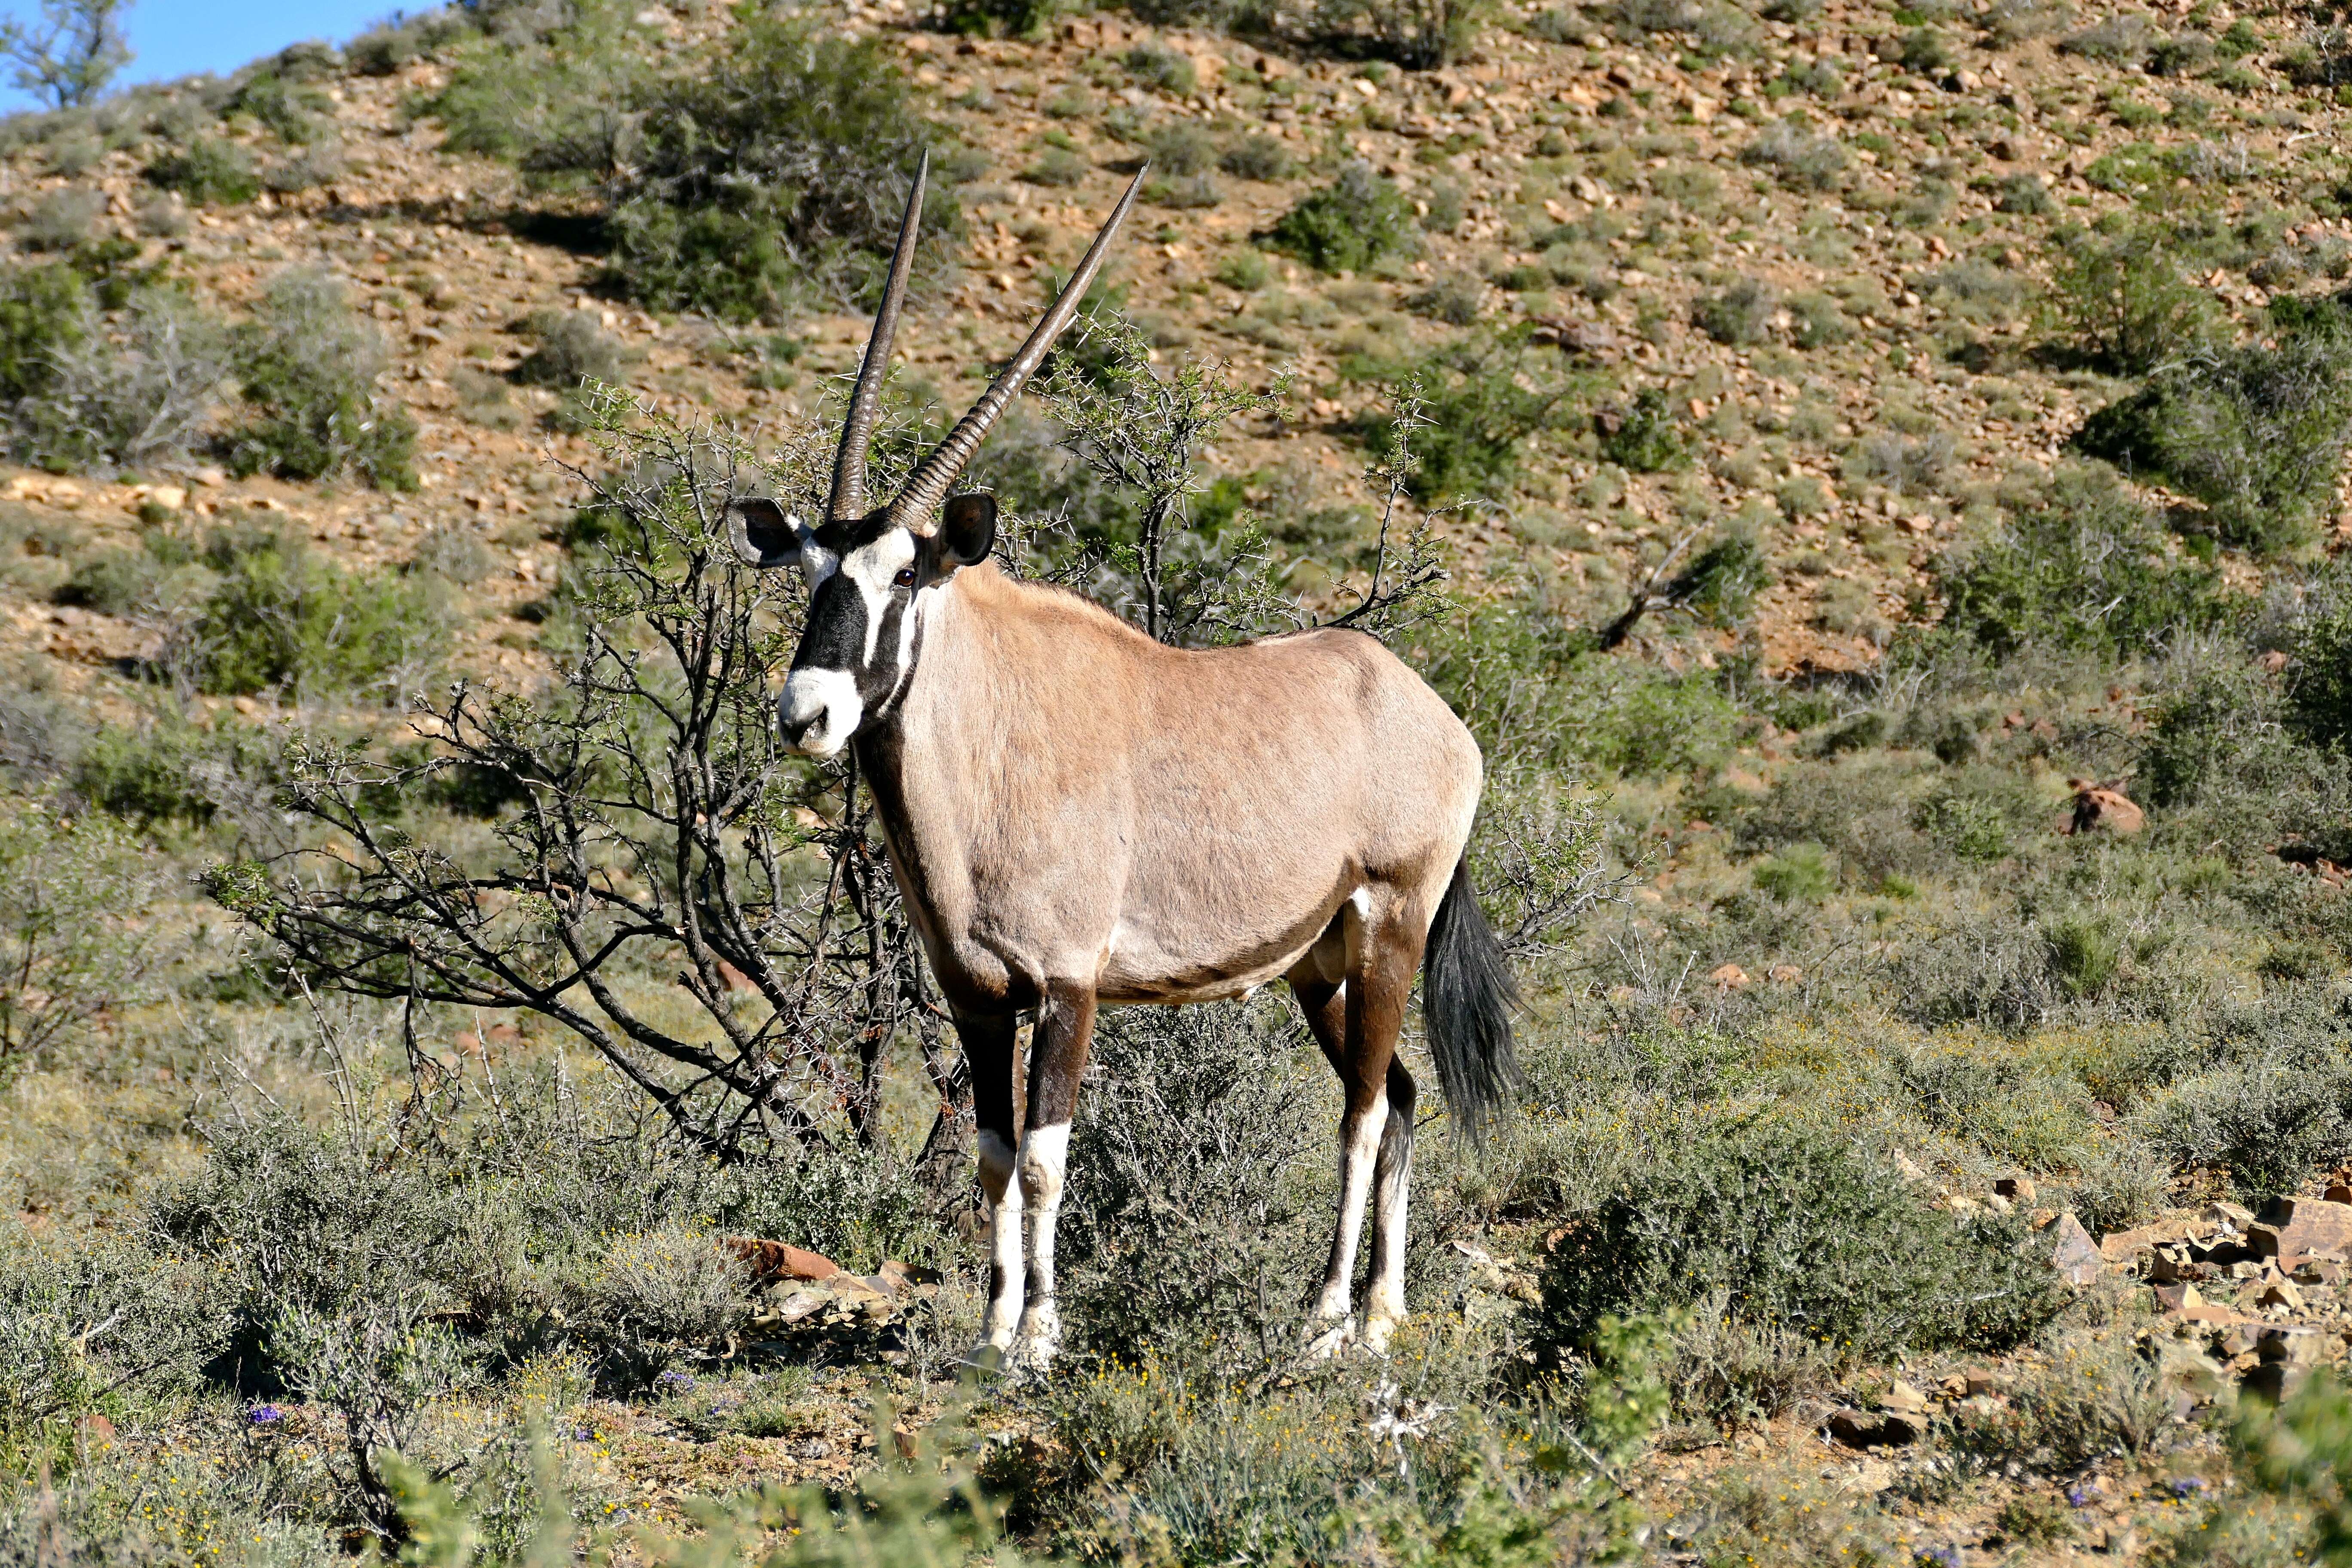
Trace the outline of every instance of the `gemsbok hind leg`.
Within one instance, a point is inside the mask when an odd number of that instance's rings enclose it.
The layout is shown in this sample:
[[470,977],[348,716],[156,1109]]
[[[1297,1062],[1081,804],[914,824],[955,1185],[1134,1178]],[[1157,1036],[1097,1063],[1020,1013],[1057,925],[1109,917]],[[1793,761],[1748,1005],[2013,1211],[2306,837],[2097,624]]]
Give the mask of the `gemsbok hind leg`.
[[[1292,981],[1311,1029],[1339,1074],[1344,1097],[1340,1144],[1340,1191],[1337,1228],[1317,1311],[1318,1319],[1330,1325],[1309,1344],[1309,1354],[1333,1355],[1358,1338],[1350,1310],[1354,1267],[1366,1214],[1378,1186],[1384,1219],[1391,1211],[1401,1230],[1404,1184],[1409,1169],[1410,1107],[1402,1143],[1389,1138],[1391,1067],[1414,969],[1419,963],[1418,926],[1383,909],[1348,935],[1345,984],[1335,985],[1321,977],[1328,970],[1312,954]],[[1376,1241],[1372,1310],[1364,1338],[1379,1349],[1402,1313],[1401,1246]]]
[[1061,1330],[1055,1300],[1055,1243],[1058,1212],[1065,1185],[1068,1143],[1097,1009],[1096,993],[1090,984],[1049,982],[1032,1038],[1026,1125],[1018,1153],[1024,1213],[1030,1231],[1025,1303],[1014,1340],[1013,1361],[1040,1373],[1047,1369],[1058,1349]]
[[1374,1180],[1374,1225],[1363,1334],[1364,1343],[1376,1352],[1384,1352],[1393,1330],[1407,1315],[1404,1293],[1404,1267],[1409,1186],[1412,1159],[1417,1104],[1417,1086],[1402,1061],[1391,1057],[1387,1072],[1386,1093],[1388,1110],[1380,1144]]
[[989,1216],[991,1263],[988,1300],[982,1340],[973,1355],[991,1349],[1002,1354],[1012,1350],[1024,1303],[1023,1194],[1016,1181],[1016,1122],[1013,1094],[1017,1040],[1014,1018],[959,1016],[954,1020],[970,1065],[974,1100],[976,1144],[980,1177]]

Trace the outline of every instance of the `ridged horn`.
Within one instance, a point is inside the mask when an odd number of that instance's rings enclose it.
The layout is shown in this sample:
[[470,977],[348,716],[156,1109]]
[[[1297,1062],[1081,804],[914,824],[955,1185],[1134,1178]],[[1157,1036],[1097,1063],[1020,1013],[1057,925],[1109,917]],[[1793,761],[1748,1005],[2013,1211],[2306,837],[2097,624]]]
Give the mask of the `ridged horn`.
[[923,537],[936,531],[935,511],[971,459],[990,430],[1067,327],[1103,264],[1111,243],[1136,200],[1149,168],[1148,163],[1134,178],[1051,309],[1038,323],[1013,359],[951,432],[920,464],[890,510],[893,521]]
[[927,179],[929,154],[926,149],[919,161],[879,307],[845,420],[827,510],[829,520],[841,521],[864,516],[867,448],[878,414],[881,391],[886,381],[895,332],[916,248]]

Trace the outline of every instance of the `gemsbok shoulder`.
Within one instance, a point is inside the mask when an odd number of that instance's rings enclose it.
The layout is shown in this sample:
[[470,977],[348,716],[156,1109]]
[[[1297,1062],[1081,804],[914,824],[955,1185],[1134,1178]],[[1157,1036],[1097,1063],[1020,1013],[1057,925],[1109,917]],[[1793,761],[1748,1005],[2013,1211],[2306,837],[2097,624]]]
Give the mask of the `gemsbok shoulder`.
[[[1130,185],[1054,304],[984,395],[886,505],[867,506],[865,462],[914,249],[925,177],[919,168],[841,437],[825,520],[814,528],[771,500],[739,500],[730,511],[734,547],[750,565],[800,568],[811,591],[806,623],[778,704],[783,738],[805,753],[830,758],[851,747],[874,796],[894,869],[969,1058],[993,1258],[983,1342],[1018,1366],[1045,1367],[1057,1349],[1054,1238],[1072,1122],[1097,1006],[1226,999],[1284,978],[1344,1087],[1339,1212],[1312,1348],[1328,1355],[1357,1341],[1380,1350],[1405,1314],[1403,1264],[1417,1089],[1395,1050],[1416,967],[1425,966],[1426,1032],[1452,1115],[1473,1128],[1496,1112],[1515,1081],[1510,972],[1477,904],[1464,857],[1482,791],[1483,758],[1470,732],[1434,691],[1372,637],[1327,628],[1197,652],[1162,646],[1074,594],[1011,578],[992,562],[998,506],[986,493],[948,494],[997,420],[1073,319],[1142,182]],[[1359,1335],[1349,1299],[1367,1203],[1375,1209],[1366,1314]],[[1017,1019],[1034,1012],[1025,1102],[1016,1131]]]

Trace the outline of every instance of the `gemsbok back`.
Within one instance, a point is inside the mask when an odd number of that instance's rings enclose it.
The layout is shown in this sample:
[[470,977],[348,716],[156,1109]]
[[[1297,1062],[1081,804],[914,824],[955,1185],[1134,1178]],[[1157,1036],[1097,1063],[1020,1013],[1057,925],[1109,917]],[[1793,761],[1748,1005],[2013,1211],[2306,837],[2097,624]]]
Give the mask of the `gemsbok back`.
[[[1480,750],[1443,699],[1371,637],[1327,628],[1199,652],[1161,646],[1079,596],[1008,577],[991,560],[998,507],[985,493],[948,494],[990,430],[1074,317],[1141,184],[1130,185],[1055,302],[981,399],[887,504],[868,508],[865,462],[915,244],[925,176],[919,169],[838,448],[826,519],[814,529],[772,501],[740,500],[730,512],[735,547],[749,564],[800,567],[812,593],[804,628],[778,705],[783,736],[803,752],[828,758],[851,746],[876,800],[894,869],[971,1062],[981,1177],[991,1209],[992,1265],[984,1340],[1016,1365],[1045,1367],[1058,1346],[1054,1240],[1072,1122],[1097,1006],[1227,999],[1285,978],[1344,1087],[1339,1210],[1311,1349],[1328,1355],[1359,1339],[1349,1297],[1367,1202],[1376,1209],[1362,1342],[1379,1350],[1405,1314],[1403,1259],[1417,1089],[1395,1050],[1416,967],[1425,964],[1426,1032],[1453,1116],[1474,1127],[1498,1109],[1515,1079],[1510,972],[1476,902],[1464,858],[1483,784]],[[1034,1010],[1025,1103],[1016,1136],[1016,1021]]]

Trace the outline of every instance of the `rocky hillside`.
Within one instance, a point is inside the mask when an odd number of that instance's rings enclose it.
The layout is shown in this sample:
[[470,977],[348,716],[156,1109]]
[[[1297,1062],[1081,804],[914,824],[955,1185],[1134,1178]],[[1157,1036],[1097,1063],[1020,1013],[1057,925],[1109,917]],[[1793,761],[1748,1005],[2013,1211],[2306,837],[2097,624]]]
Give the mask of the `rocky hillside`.
[[[1172,169],[1127,235],[1114,281],[1167,353],[1218,357],[1252,383],[1297,371],[1285,417],[1226,443],[1213,463],[1282,510],[1360,501],[1358,421],[1402,366],[1505,324],[1529,323],[1528,355],[1481,366],[1561,395],[1470,510],[1443,523],[1474,576],[1497,559],[1554,577],[1601,612],[1690,528],[1728,521],[1762,544],[1769,574],[1754,631],[1767,669],[1846,668],[1869,661],[1896,625],[1937,612],[1926,565],[1993,515],[2000,484],[2059,462],[2087,415],[2126,390],[2076,331],[2103,303],[2053,299],[2062,230],[2127,215],[2192,216],[2207,236],[2192,282],[2212,310],[2259,333],[2271,292],[2329,287],[2349,258],[2333,97],[2293,79],[2317,71],[2294,16],[2000,4],[1905,11],[1834,3],[1793,23],[1672,5],[1498,14],[1454,64],[1409,72],[1104,16],[1059,19],[1040,38],[978,39],[924,30],[904,8],[849,9],[828,26],[882,37],[961,153],[962,228],[951,271],[924,294],[901,342],[913,385],[954,404],[1008,348],[1144,154]],[[367,76],[315,51],[297,58],[340,153],[286,192],[161,212],[152,139],[119,132],[108,152],[67,122],[21,121],[0,184],[28,251],[68,199],[98,193],[87,233],[124,236],[194,296],[238,310],[280,268],[317,263],[342,277],[391,349],[387,388],[417,419],[416,491],[404,495],[225,477],[205,459],[109,483],[26,472],[7,493],[36,514],[65,510],[101,532],[128,531],[140,504],[278,509],[351,557],[402,559],[434,521],[462,522],[498,552],[509,606],[544,595],[569,495],[558,466],[590,455],[547,423],[561,389],[514,387],[535,311],[585,311],[618,343],[618,375],[656,403],[751,424],[804,417],[863,342],[861,314],[803,314],[755,327],[633,306],[593,247],[593,193],[545,194],[504,163],[448,153],[433,109],[461,49]],[[1263,246],[1281,216],[1356,160],[1412,204],[1415,230],[1361,268],[1326,271]],[[73,662],[133,652],[136,631],[27,595],[14,613],[17,637]],[[1651,473],[1603,451],[1613,411],[1646,389],[1675,451]],[[701,47],[719,25],[708,14],[647,9],[631,20],[660,55]],[[1275,537],[1328,575],[1348,570],[1344,549],[1279,516]],[[217,133],[265,161],[294,146],[250,114],[229,113]],[[520,658],[514,628],[487,619],[470,632],[482,659]],[[2340,542],[2352,516],[2330,498],[2322,531]]]

